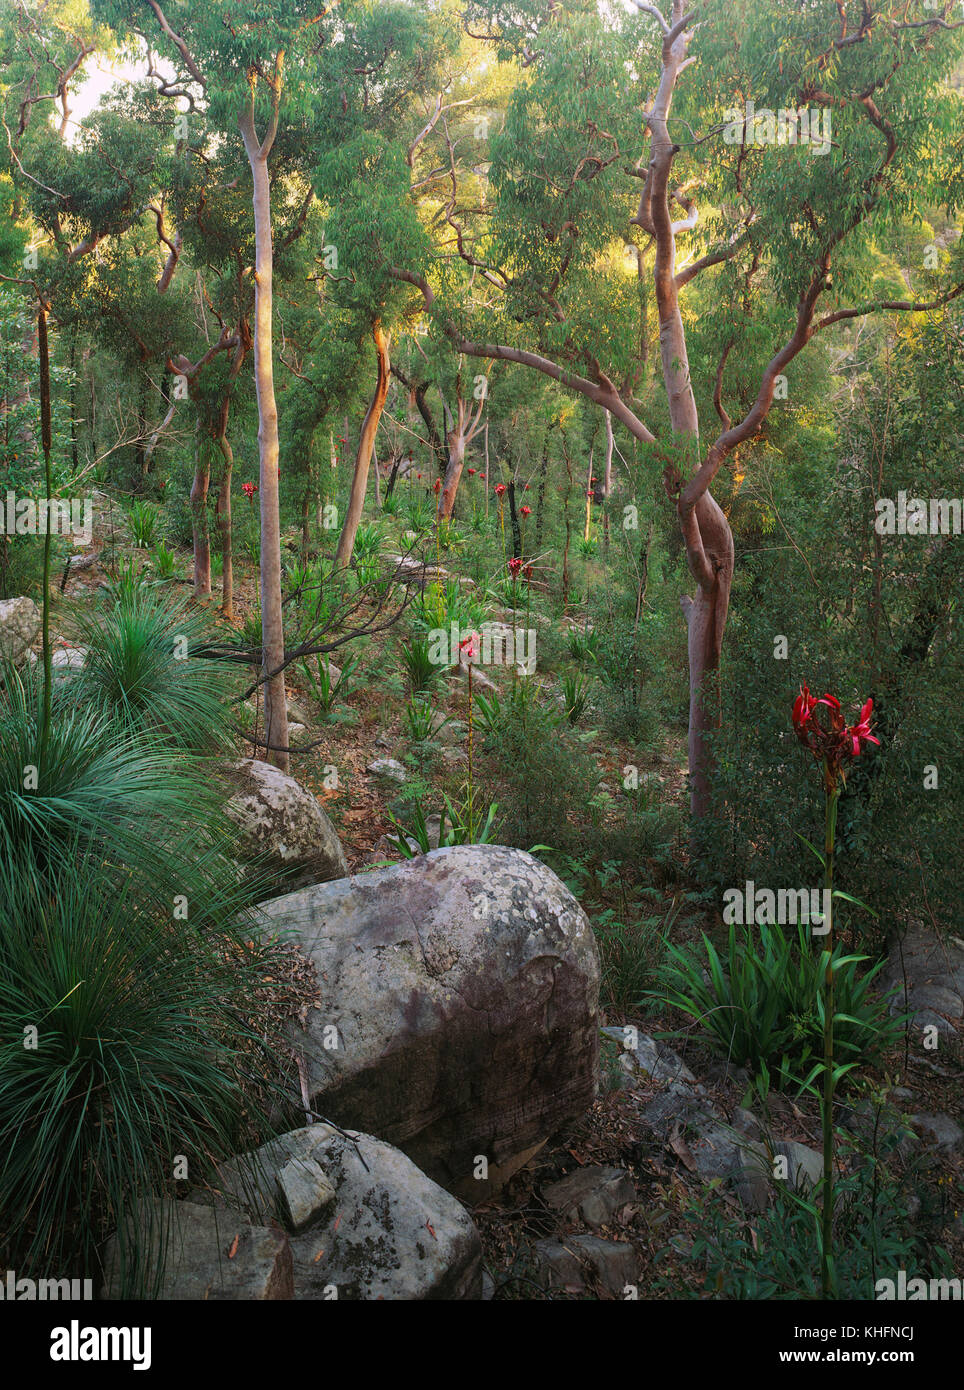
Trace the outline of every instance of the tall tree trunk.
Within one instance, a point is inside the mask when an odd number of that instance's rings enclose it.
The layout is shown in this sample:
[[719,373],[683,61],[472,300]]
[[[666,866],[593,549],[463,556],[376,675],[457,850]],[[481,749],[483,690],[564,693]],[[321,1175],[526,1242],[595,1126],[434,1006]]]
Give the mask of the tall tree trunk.
[[380,512],[382,503],[381,495],[380,474],[380,470],[378,460],[373,445],[373,455],[372,459],[373,463],[374,486],[376,507]]
[[135,471],[138,477],[146,479],[147,471],[145,444],[147,433],[147,400],[148,384],[146,374],[146,364],[141,364],[145,369],[141,374],[138,395],[137,422],[137,439],[135,447]]
[[194,563],[194,591],[196,599],[207,600],[211,594],[210,541],[207,506],[210,477],[210,463],[209,440],[199,430],[196,438],[195,455],[195,470],[190,496],[190,503],[192,514],[192,532]]
[[564,499],[564,514],[565,536],[563,560],[562,587],[563,607],[564,613],[568,605],[569,589],[569,563],[570,537],[571,533],[569,511],[570,500],[573,482],[572,462],[564,432],[562,436],[563,451],[566,463],[567,475],[567,484]]
[[301,523],[302,527],[301,546],[301,557],[303,563],[307,560],[310,543],[310,516],[312,489],[311,477],[306,480],[301,507]]
[[484,428],[484,462],[485,472],[484,476],[485,488],[485,514],[487,520],[489,515],[489,454],[488,431],[488,420]]
[[443,486],[439,495],[437,520],[449,519],[452,515],[457,491],[462,474],[465,458],[465,434],[461,427],[462,419],[460,413],[460,418],[447,436],[449,448],[448,461],[445,472]]
[[252,174],[255,233],[255,318],[254,339],[255,379],[259,418],[260,485],[260,583],[263,645],[262,672],[264,682],[266,759],[285,773],[289,768],[287,710],[284,671],[285,654],[283,621],[279,481],[279,443],[278,416],[273,377],[272,298],[273,255],[268,157],[277,129],[283,55],[279,53],[275,66],[272,122],[264,141],[259,144],[254,125],[254,88],[252,84],[250,104],[238,120]]
[[507,489],[511,526],[513,541],[513,558],[522,559],[521,534],[515,499],[515,481],[509,481]]
[[232,507],[233,451],[226,435],[222,434],[218,441],[224,460],[224,466],[217,504],[217,515],[221,539],[222,555],[222,613],[225,618],[233,619],[233,564]]
[[373,335],[376,348],[378,373],[376,388],[362,425],[356,457],[348,508],[336,551],[335,564],[337,569],[345,568],[350,561],[357,531],[362,515],[367,487],[368,473],[373,452],[376,433],[387,394],[390,370],[388,337],[383,330],[379,319],[373,324]]
[[549,431],[547,427],[540,467],[537,497],[537,509],[535,531],[535,550],[537,555],[541,553],[542,545],[544,511],[545,507],[545,493],[548,467]]
[[77,384],[77,378],[75,366],[77,329],[75,325],[71,334],[70,355],[71,381],[69,401],[70,415],[71,460],[73,473],[76,473],[78,466],[77,417],[77,400],[76,396]]
[[606,449],[602,492],[604,499],[610,496],[612,485],[612,465],[614,446],[614,440],[612,418],[611,412],[607,410],[604,414],[606,433]]

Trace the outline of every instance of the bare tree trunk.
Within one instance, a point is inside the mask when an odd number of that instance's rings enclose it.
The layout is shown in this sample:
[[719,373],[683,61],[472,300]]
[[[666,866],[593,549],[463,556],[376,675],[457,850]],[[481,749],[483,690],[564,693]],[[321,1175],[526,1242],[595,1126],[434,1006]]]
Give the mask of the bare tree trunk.
[[361,428],[348,508],[336,551],[335,564],[337,569],[345,568],[351,559],[355,538],[363,511],[369,471],[377,429],[387,394],[390,370],[388,337],[383,330],[379,319],[372,326],[377,355],[378,373],[376,388]]
[[537,501],[537,506],[535,536],[535,550],[537,555],[541,553],[543,532],[543,525],[545,506],[545,493],[548,467],[549,431],[547,427],[540,467]]
[[[667,494],[680,497],[677,506],[691,573],[698,584],[695,597],[680,600],[688,628],[690,711],[688,739],[691,811],[695,826],[709,813],[712,761],[705,735],[717,725],[718,697],[716,684],[733,570],[734,552],[732,533],[721,509],[705,488],[692,502],[680,470],[674,460],[663,469]],[[688,39],[682,0],[674,0],[672,32],[666,27],[660,85],[647,121],[651,137],[651,160],[636,221],[655,238],[654,280],[658,310],[661,363],[673,434],[684,443],[685,463],[699,472],[699,421],[689,366],[685,331],[679,305],[679,287],[676,275],[676,231],[670,215],[669,179],[677,148],[669,134],[668,121],[676,79],[684,61]]]
[[254,89],[252,84],[250,103],[238,121],[252,173],[255,234],[255,319],[254,338],[255,378],[259,417],[260,486],[260,566],[266,758],[285,773],[289,768],[287,710],[284,671],[285,650],[283,621],[279,483],[279,444],[278,417],[273,378],[272,303],[273,257],[268,156],[277,131],[282,76],[283,54],[277,54],[273,84],[273,112],[270,126],[263,142],[259,143],[254,126]]
[[302,562],[306,561],[310,544],[310,511],[312,488],[310,476],[306,481],[301,508],[301,523],[302,527],[301,546],[301,556]]
[[461,408],[459,418],[447,437],[449,447],[448,460],[445,472],[443,486],[439,495],[437,515],[437,520],[449,519],[452,515],[457,491],[464,466],[466,438],[462,428],[463,420]]
[[474,419],[469,420],[467,406],[459,391],[455,418],[451,430],[447,433],[448,459],[444,474],[444,484],[439,496],[437,512],[437,520],[450,518],[453,513],[456,496],[464,465],[466,446],[474,438],[480,427],[484,398],[480,400]]
[[570,533],[569,505],[573,481],[572,464],[564,432],[562,438],[567,471],[567,485],[564,500],[564,512],[565,538],[563,560],[562,587],[563,606],[564,612],[568,605],[569,583],[569,565]]
[[484,430],[484,455],[485,477],[485,514],[487,520],[489,515],[489,457],[488,434],[488,423],[487,421]]
[[232,502],[231,493],[233,474],[233,451],[226,435],[222,434],[218,441],[224,460],[224,468],[217,503],[217,512],[222,548],[222,613],[225,618],[233,620],[233,551],[232,528]]
[[513,558],[522,559],[521,538],[521,533],[515,498],[515,483],[513,479],[508,483],[507,494],[509,505],[510,521],[513,540]]
[[196,445],[195,471],[190,496],[192,515],[192,531],[194,562],[194,591],[196,599],[207,600],[211,594],[210,542],[207,505],[210,477],[210,457],[208,440],[199,433]]

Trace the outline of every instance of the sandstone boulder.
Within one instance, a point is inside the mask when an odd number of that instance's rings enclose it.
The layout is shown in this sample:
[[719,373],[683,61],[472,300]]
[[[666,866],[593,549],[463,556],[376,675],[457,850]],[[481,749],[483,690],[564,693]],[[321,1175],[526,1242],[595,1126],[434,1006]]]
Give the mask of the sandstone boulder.
[[596,1096],[599,958],[591,926],[578,903],[551,870],[520,850],[488,845],[448,847],[350,880],[323,884],[261,904],[268,921],[313,960],[321,986],[322,1008],[313,1012],[307,1033],[296,1031],[293,1041],[304,1053],[311,1108],[338,1124],[378,1131],[444,1187],[477,1201],[531,1156],[557,1128],[584,1113]]
[[293,888],[348,876],[348,865],[339,838],[330,820],[314,796],[296,781],[269,764],[249,758],[234,765],[226,777],[233,791],[224,812],[237,827],[236,856],[241,862],[258,859],[258,869],[276,875],[284,886]]
[[279,1137],[253,1153],[220,1166],[220,1198],[258,1222],[279,1221],[288,1226],[294,1273],[294,1297],[298,1300],[452,1300],[481,1298],[481,1242],[468,1211],[396,1149],[365,1133],[344,1132],[321,1122]]
[[[164,1276],[156,1297],[170,1301],[286,1300],[293,1297],[292,1251],[283,1229],[251,1224],[232,1211],[189,1201],[162,1201],[143,1207],[140,1214],[141,1246],[155,1263],[162,1251],[164,1256]],[[127,1293],[121,1278],[122,1265],[120,1244],[115,1235],[107,1245],[103,1298],[116,1299]]]

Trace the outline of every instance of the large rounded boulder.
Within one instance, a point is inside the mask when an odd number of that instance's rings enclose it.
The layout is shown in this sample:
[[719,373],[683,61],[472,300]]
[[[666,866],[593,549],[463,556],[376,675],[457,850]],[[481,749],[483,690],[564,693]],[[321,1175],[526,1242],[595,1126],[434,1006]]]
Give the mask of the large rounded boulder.
[[288,889],[344,877],[349,871],[343,848],[333,825],[315,797],[295,780],[271,765],[254,759],[248,759],[233,765],[225,775],[231,794],[224,812],[238,829],[234,852],[239,862],[256,861],[259,873],[275,876]]
[[295,1030],[312,1110],[331,1122],[373,1132],[402,1149],[428,1176],[467,1200],[478,1200],[529,1158],[559,1127],[583,1113],[596,1098],[599,959],[592,928],[577,901],[547,867],[520,850],[475,844],[441,849],[398,865],[300,891],[261,905],[271,926],[296,943],[315,964],[323,1001],[304,1031]]

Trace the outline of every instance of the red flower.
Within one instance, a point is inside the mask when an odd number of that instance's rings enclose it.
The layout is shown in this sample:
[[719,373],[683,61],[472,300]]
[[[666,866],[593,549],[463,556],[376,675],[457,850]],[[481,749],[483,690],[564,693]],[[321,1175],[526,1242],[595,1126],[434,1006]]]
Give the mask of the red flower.
[[528,483],[524,485],[524,490],[529,490],[530,486]]
[[472,633],[459,642],[459,650],[469,664],[478,661],[480,645],[478,634]]
[[521,516],[526,517],[531,514],[531,509],[528,505],[524,505],[520,510]]
[[498,497],[502,497],[505,493],[507,489],[505,484],[500,483],[495,485],[494,491]]
[[467,472],[470,477],[476,473],[476,469],[472,468],[468,468]]
[[859,722],[851,728],[849,732],[852,739],[852,756],[856,757],[861,753],[860,741],[863,740],[879,746],[880,740],[870,734],[870,718],[873,707],[873,699],[868,699],[862,708]]
[[416,476],[419,481],[422,477],[422,475],[419,471]]
[[433,490],[436,495],[438,494],[442,486],[441,479],[436,479],[436,480],[433,486]]
[[529,582],[531,582],[533,575],[533,565],[530,563],[523,568],[523,577]]
[[522,566],[522,560],[516,557],[508,559],[508,566],[510,573],[513,578],[517,578]]
[[254,494],[258,491],[258,487],[254,483],[248,482],[242,484],[242,490],[250,502],[253,498]]
[[[810,694],[809,689],[805,684],[793,705],[792,722],[798,738],[824,766],[826,788],[831,791],[835,788],[839,779],[845,781],[844,764],[861,754],[861,742],[871,742],[879,746],[879,740],[870,733],[870,719],[873,707],[872,699],[867,700],[861,710],[860,720],[852,728],[846,725],[838,699],[829,693],[818,699]],[[827,713],[821,716],[821,706]]]

